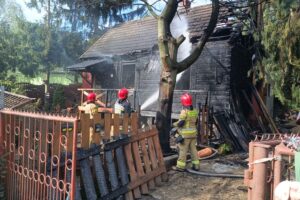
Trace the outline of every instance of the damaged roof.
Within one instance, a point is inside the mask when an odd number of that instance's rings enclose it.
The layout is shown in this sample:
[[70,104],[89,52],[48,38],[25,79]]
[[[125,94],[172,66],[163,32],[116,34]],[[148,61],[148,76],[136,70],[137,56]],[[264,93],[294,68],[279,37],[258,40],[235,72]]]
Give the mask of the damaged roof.
[[84,71],[87,67],[91,67],[95,65],[105,61],[104,59],[97,59],[93,60],[88,60],[72,65],[67,67],[67,69],[75,71]]
[[3,108],[13,109],[18,108],[27,104],[33,101],[35,99],[33,98],[29,98],[29,97],[17,94],[5,91],[4,92],[4,103]]
[[[137,20],[124,23],[118,25],[113,28],[109,29],[80,57],[81,59],[90,58],[95,58],[104,56],[121,55],[128,54],[143,50],[151,49],[157,42],[157,23],[156,19],[151,16],[140,20]],[[210,18],[211,12],[211,5],[205,5],[192,8],[188,11],[185,15],[188,21],[188,30],[190,35],[190,39],[200,37],[207,26]],[[228,16],[229,12],[228,8],[222,7],[220,10],[219,19],[220,23],[224,17]]]

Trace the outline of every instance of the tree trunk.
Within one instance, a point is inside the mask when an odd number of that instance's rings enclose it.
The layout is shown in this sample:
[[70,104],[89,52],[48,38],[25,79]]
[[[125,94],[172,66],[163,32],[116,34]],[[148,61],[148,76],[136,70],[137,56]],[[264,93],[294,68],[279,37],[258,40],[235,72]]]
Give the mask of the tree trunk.
[[44,104],[44,110],[46,111],[50,111],[50,94],[49,90],[50,86],[50,68],[48,68],[46,73],[45,88]]
[[156,126],[159,132],[159,136],[162,149],[165,154],[170,152],[171,150],[169,140],[169,133],[171,126],[171,117],[172,109],[173,97],[176,80],[177,71],[175,70],[170,71],[166,71],[164,67],[161,73],[160,87],[159,90],[159,108],[156,114]]
[[51,1],[49,0],[47,2],[47,30],[46,28],[47,33],[45,55],[47,63],[46,64],[46,73],[45,88],[44,105],[44,109],[45,111],[49,111],[50,109],[50,95],[49,90],[50,80],[50,76],[51,66],[49,60],[50,60],[49,57],[51,42],[51,8]]
[[156,126],[159,132],[159,135],[161,147],[164,154],[168,154],[171,150],[169,141],[169,133],[171,126],[171,115],[172,111],[173,95],[176,82],[177,71],[172,65],[177,59],[177,54],[178,46],[176,46],[175,40],[172,36],[170,30],[170,24],[176,12],[177,8],[177,3],[175,0],[171,0],[169,5],[169,9],[165,12],[172,16],[158,18],[158,44],[160,56],[161,64],[162,64],[161,71],[159,87],[159,105],[158,110],[156,114]]
[[150,11],[156,18],[158,21],[158,44],[162,69],[160,78],[159,95],[159,105],[158,110],[156,114],[156,125],[159,132],[160,141],[163,152],[166,154],[170,152],[169,135],[171,124],[171,120],[173,97],[176,82],[176,78],[177,74],[185,70],[191,66],[197,59],[200,55],[203,49],[205,44],[209,37],[212,33],[216,25],[218,17],[219,9],[219,0],[212,0],[212,11],[210,20],[206,30],[203,33],[196,47],[189,56],[182,61],[178,63],[177,60],[178,48],[186,38],[182,35],[177,38],[173,37],[170,29],[170,25],[177,11],[178,5],[178,0],[168,0],[165,7],[160,16],[156,15],[151,8],[150,4],[147,4]]

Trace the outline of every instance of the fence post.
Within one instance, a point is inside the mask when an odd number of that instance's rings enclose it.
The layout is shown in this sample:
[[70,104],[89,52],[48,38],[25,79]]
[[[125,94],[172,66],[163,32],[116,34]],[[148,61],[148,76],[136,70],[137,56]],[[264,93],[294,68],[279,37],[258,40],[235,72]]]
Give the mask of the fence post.
[[[267,164],[266,162],[262,162],[260,163],[252,164],[253,166],[253,177],[252,194],[251,196],[253,200],[265,200],[266,196],[267,180]],[[254,162],[264,158],[268,158],[268,149],[272,146],[268,145],[260,144],[255,144],[254,149]]]
[[0,86],[0,110],[4,108],[5,105],[4,104],[5,100],[4,102],[4,93],[5,89],[4,86]]
[[77,153],[76,155],[77,149],[77,137],[78,121],[77,119],[74,123],[73,133],[72,150],[72,163],[71,180],[71,191],[70,200],[75,200],[76,192],[78,193],[81,191],[76,191],[76,163]]

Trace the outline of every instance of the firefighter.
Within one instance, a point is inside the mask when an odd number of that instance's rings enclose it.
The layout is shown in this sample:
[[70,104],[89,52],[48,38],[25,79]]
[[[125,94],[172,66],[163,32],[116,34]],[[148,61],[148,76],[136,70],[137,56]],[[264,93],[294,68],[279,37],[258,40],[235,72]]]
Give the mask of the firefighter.
[[97,113],[98,106],[97,106],[95,102],[96,102],[96,94],[92,92],[87,95],[87,102],[82,105],[84,106],[80,106],[77,108],[81,111],[84,111],[85,114],[90,114],[90,119],[93,119],[94,114]]
[[181,96],[181,103],[183,107],[179,117],[179,120],[173,124],[177,129],[179,135],[177,136],[175,141],[178,145],[179,149],[179,156],[177,162],[176,169],[179,171],[184,171],[186,167],[186,156],[188,151],[190,150],[192,161],[192,168],[195,170],[199,170],[200,164],[197,154],[196,144],[197,130],[197,125],[198,111],[195,109],[193,109],[192,102],[192,98],[190,94],[186,93]]
[[118,91],[118,98],[114,105],[114,113],[118,114],[122,114],[126,113],[130,114],[132,111],[131,105],[128,99],[128,90],[125,88],[123,88]]
[[[98,112],[98,106],[96,104],[96,94],[92,92],[87,95],[87,101],[83,105],[78,107],[79,112],[80,111],[82,111],[86,114],[89,114],[90,116],[90,120],[92,120],[94,119],[94,115]],[[94,127],[91,125],[89,128],[89,145],[91,145],[93,143]],[[92,124],[94,123],[89,123]]]

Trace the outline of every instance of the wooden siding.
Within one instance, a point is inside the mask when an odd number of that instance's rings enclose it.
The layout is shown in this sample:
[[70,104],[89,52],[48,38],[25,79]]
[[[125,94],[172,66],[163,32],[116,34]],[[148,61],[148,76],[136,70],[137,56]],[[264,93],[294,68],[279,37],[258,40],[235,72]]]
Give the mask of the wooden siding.
[[[204,104],[208,95],[208,103],[213,106],[215,110],[230,110],[230,79],[231,57],[231,47],[226,40],[224,41],[216,41],[207,43],[206,47],[197,61],[185,73],[181,79],[177,82],[176,88],[180,88],[179,85],[183,84],[187,81],[190,81],[189,90],[175,90],[173,101],[173,113],[178,114],[181,109],[180,99],[180,95],[185,92],[191,93],[194,99],[194,107],[199,103]],[[140,70],[137,87],[138,91],[138,104],[142,105],[148,99],[158,90],[160,73],[160,65],[153,66],[149,65]],[[147,63],[158,63],[156,61],[160,57],[148,55],[140,58],[137,63],[144,66],[147,64],[146,59],[151,61]],[[144,111],[149,111],[156,112],[158,104],[156,100],[154,103],[147,107]],[[157,51],[154,55],[158,55]],[[222,67],[219,63],[223,65]]]
[[[231,58],[231,47],[226,39],[222,41],[216,41],[208,42],[201,55],[197,61],[188,69],[177,83],[176,88],[181,90],[175,90],[173,101],[173,113],[177,116],[181,109],[180,97],[184,92],[188,92],[193,96],[194,102],[194,106],[197,107],[198,103],[205,104],[207,97],[208,99],[208,104],[214,107],[215,110],[230,110],[230,80]],[[109,77],[111,72],[107,75],[104,71],[100,74],[96,74],[97,83],[96,88],[107,88],[105,89],[121,88],[119,77],[121,77],[122,64],[135,64],[135,99],[132,95],[130,98],[131,102],[136,104],[136,110],[138,105],[142,105],[158,91],[160,74],[161,69],[158,52],[157,50],[153,51],[145,52],[136,55],[134,59],[131,56],[129,60],[124,57],[119,61],[114,63],[114,67],[112,67],[114,76],[113,78]],[[155,99],[152,104],[143,109],[144,113],[150,113],[153,117],[158,107],[158,103]],[[114,83],[107,83],[108,79],[113,79]]]
[[199,90],[204,91],[197,94],[196,101],[205,104],[207,94],[210,94],[210,104],[214,106],[215,110],[219,110],[230,109],[230,101],[229,103],[230,95],[230,80],[231,58],[231,47],[226,40],[222,41],[218,41],[212,42],[207,43],[206,47],[197,61],[192,66],[190,70],[191,74],[190,83],[190,90]]

